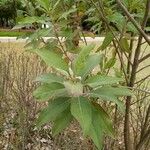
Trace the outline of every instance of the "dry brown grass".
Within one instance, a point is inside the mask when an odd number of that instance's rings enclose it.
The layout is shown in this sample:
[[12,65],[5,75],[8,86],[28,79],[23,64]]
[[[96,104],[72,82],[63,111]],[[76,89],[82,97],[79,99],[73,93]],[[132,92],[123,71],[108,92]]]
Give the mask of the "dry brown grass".
[[[48,71],[49,70],[41,60],[35,55],[24,51],[24,43],[0,43],[0,92],[1,90],[0,97],[0,149],[5,150],[11,149],[16,150],[25,150],[23,149],[32,150],[59,150],[94,150],[93,146],[89,140],[82,138],[82,134],[78,125],[74,123],[64,132],[57,137],[53,138],[51,134],[51,129],[49,125],[44,126],[42,129],[38,130],[35,126],[35,119],[39,110],[42,106],[42,104],[36,102],[32,94],[37,85],[34,80],[38,75]],[[143,97],[147,96],[139,91],[135,93],[137,96],[134,100],[134,102],[141,100],[132,106],[131,113],[131,117],[133,137],[136,143],[139,139],[139,134],[145,118],[144,119],[145,112],[149,103],[149,99]],[[112,113],[112,121],[114,121],[117,135],[115,140],[106,137],[105,144],[105,150],[124,150],[123,139],[123,115],[117,112],[116,117],[114,114],[114,109],[108,109],[109,112]],[[136,80],[138,80],[150,73],[150,67],[145,71],[140,73]],[[140,86],[144,89],[147,89],[149,86],[147,78],[146,82]],[[143,51],[145,48],[145,53],[150,50],[150,47],[144,44],[143,47]],[[150,64],[149,60],[143,63],[140,67]],[[111,108],[106,106],[109,106],[104,104],[105,108]]]
[[37,103],[32,94],[36,87],[37,87],[37,83],[33,82],[38,75],[48,71],[49,70],[43,62],[35,55],[28,52],[25,52],[24,47],[24,43],[0,43],[0,87],[1,91],[0,96],[0,149],[5,150],[11,149],[16,150],[25,150],[23,149],[32,150],[56,150],[60,149],[64,150],[68,149],[69,150],[77,149],[84,150],[88,149],[90,147],[85,148],[85,145],[90,145],[87,140],[83,140],[81,134],[79,126],[74,123],[70,126],[70,128],[63,133],[54,138],[52,137],[51,132],[51,128],[48,124],[41,129],[37,129],[35,125],[35,121],[38,113],[43,104]]

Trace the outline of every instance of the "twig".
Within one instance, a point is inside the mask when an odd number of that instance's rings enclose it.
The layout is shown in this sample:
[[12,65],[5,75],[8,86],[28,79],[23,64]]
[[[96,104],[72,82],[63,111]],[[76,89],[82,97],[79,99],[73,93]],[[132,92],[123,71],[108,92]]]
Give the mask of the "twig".
[[150,96],[150,95],[145,95],[147,96],[143,97],[135,102],[131,103],[131,106],[141,101]]
[[150,94],[150,89],[149,91],[137,88],[131,87],[127,87],[130,89],[136,90],[139,91]]
[[[120,42],[118,40],[113,31],[109,25],[109,23],[108,23],[106,18],[104,17],[105,15],[103,9],[102,5],[101,7],[101,3],[102,2],[98,1],[99,2],[99,7],[98,7],[93,0],[90,0],[98,12],[100,16],[100,17],[104,22],[109,30],[112,34],[114,38],[115,39],[114,41],[113,39],[113,43],[115,47],[119,58],[122,66],[124,75],[125,77],[126,83],[128,83],[128,78],[124,67],[124,63],[123,62],[125,61],[123,61],[121,56],[118,50],[118,48],[116,44],[115,45],[115,40],[117,41],[119,47],[121,48]],[[101,10],[99,10],[99,8],[100,6]]]
[[[133,24],[139,32],[144,38],[147,42],[150,46],[150,40],[147,35],[144,31],[136,21],[131,15],[128,11],[127,9],[120,0],[116,0],[118,4],[128,18]],[[148,7],[147,5],[148,9],[145,9],[149,12],[146,14],[149,14],[150,8],[149,10],[150,6],[150,0],[148,3]]]
[[139,64],[140,63],[144,61],[150,57],[150,53],[148,54],[139,60]]
[[137,84],[145,80],[149,77],[150,77],[150,75],[147,75],[147,76],[140,80],[134,83]]
[[146,65],[148,66],[145,66],[138,70],[136,73],[138,73],[143,70],[149,67],[150,67],[150,65]]

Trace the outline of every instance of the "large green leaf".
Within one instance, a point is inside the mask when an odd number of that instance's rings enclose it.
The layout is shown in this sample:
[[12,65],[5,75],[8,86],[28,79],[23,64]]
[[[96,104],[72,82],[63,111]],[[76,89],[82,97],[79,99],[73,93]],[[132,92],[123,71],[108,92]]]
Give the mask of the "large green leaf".
[[98,119],[99,115],[99,114],[96,109],[92,109],[92,121],[89,132],[88,131],[88,135],[92,140],[96,146],[97,146],[98,150],[101,150],[102,149],[103,137],[103,131],[100,125],[100,123]]
[[86,135],[90,128],[92,121],[92,108],[90,102],[88,101],[89,100],[83,97],[79,97],[77,98],[73,98],[71,102],[71,112],[74,117],[78,120],[83,130],[83,133]]
[[63,85],[58,83],[53,83],[49,84],[44,84],[37,88],[33,93],[33,94],[37,99],[39,101],[47,101],[54,98],[63,96],[67,96],[67,92]]
[[55,121],[54,119],[54,124],[52,130],[52,132],[54,136],[58,134],[59,133],[68,126],[71,121],[72,121],[73,117],[71,114],[70,109],[70,107],[67,108],[69,109],[67,109],[60,114],[56,119]]
[[81,70],[80,74],[82,78],[82,80],[85,79],[94,68],[99,65],[102,60],[102,55],[94,54],[95,55],[90,55],[86,61],[83,69]]
[[36,16],[26,16],[28,17],[21,18],[18,22],[19,26],[21,24],[32,24],[36,22],[37,23],[46,23],[46,20],[48,20],[48,18],[43,16],[42,17]]
[[[12,28],[12,30],[15,30],[20,29],[24,27],[32,26],[33,23],[37,23],[46,24],[47,22],[45,21],[49,18],[42,16],[43,17],[35,16],[28,16],[23,18],[22,18],[19,20],[17,25]],[[43,29],[39,30],[42,32],[41,30]],[[32,33],[35,34],[37,33]]]
[[103,141],[103,137],[104,133],[106,133],[111,136],[114,137],[114,132],[112,123],[109,117],[102,107],[98,104],[97,103],[93,103],[92,110],[92,121],[89,132],[88,131],[88,136],[92,139],[94,143],[97,147],[100,150],[102,149]]
[[113,57],[109,59],[104,66],[105,69],[109,69],[113,67],[115,64],[117,59],[114,57]]
[[50,100],[48,107],[47,107],[41,111],[37,121],[37,125],[40,126],[50,121],[54,121],[59,115],[61,115],[62,112],[66,110],[69,106],[70,104],[70,100],[69,102],[68,98],[64,98],[66,97],[62,98],[55,99],[51,101]]
[[119,100],[117,96],[111,93],[108,92],[110,91],[106,92],[108,91],[104,91],[102,90],[98,89],[94,91],[91,91],[89,94],[89,96],[96,98],[97,98],[101,99],[99,100],[110,101],[118,105],[118,107],[120,110],[120,111],[124,112],[125,108],[123,102]]
[[110,87],[103,87],[99,89],[97,89],[103,93],[108,94],[106,93],[112,94],[118,96],[133,96],[133,93],[130,91],[132,90],[130,90],[126,87],[112,87],[108,86]]
[[95,88],[99,86],[108,85],[116,84],[122,81],[123,81],[123,79],[115,77],[108,76],[96,75],[91,77],[86,80],[86,84],[93,88]]
[[77,10],[77,8],[70,8],[72,9],[65,11],[67,12],[62,13],[62,14],[59,19],[66,19],[67,21],[67,17],[72,13],[76,12]]
[[111,43],[114,37],[113,36],[111,32],[108,32],[106,35],[106,36],[101,46],[98,50],[99,52],[99,50],[103,50],[107,48]]
[[56,11],[55,10],[58,6],[61,1],[62,0],[57,0],[54,5],[52,9],[52,11]]
[[52,73],[47,73],[49,74],[45,74],[40,76],[36,78],[36,82],[37,81],[44,83],[49,83],[49,84],[54,82],[58,83],[63,84],[63,80],[64,80],[62,77],[58,76],[57,75]]
[[44,49],[40,49],[35,51],[45,62],[45,63],[51,67],[57,68],[60,69],[67,71],[68,71],[68,65],[63,59],[61,54],[56,53],[56,52]]
[[[119,32],[120,30],[121,32],[122,28],[126,22],[126,20],[124,16],[120,13],[118,12],[113,12],[115,13],[111,13],[113,14],[108,16],[108,20],[113,23],[113,28],[114,26],[118,28]],[[121,21],[120,22],[120,20],[121,20]]]
[[[52,29],[52,27],[51,27],[47,29],[40,29],[30,35],[29,34],[29,39],[30,41],[40,39],[44,37],[51,36],[53,36],[54,35]],[[50,30],[50,28],[51,28],[51,29]]]
[[97,114],[97,119],[99,122],[99,124],[104,132],[105,133],[106,133],[110,136],[114,138],[114,131],[112,122],[109,116],[105,111],[99,104],[95,103],[93,103],[94,109],[96,109],[98,116]]
[[130,47],[127,39],[126,38],[122,38],[120,41],[121,50],[129,53],[130,51]]
[[49,11],[50,7],[50,0],[37,0],[41,7],[45,9],[47,11]]
[[81,72],[83,69],[87,60],[87,58],[92,50],[93,50],[95,46],[90,44],[91,45],[85,46],[81,49],[81,51],[75,60],[74,59],[73,66],[73,70],[75,74],[80,76]]

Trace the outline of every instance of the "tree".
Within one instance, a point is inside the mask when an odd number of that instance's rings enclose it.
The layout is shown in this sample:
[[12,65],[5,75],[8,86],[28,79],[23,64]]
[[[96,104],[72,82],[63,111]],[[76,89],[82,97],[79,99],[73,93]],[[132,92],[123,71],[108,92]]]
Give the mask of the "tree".
[[17,15],[17,8],[18,10],[21,6],[21,5],[20,1],[16,0],[10,0],[12,1],[8,0],[0,0],[0,12],[1,26],[8,26],[6,27],[11,26],[13,26],[15,24]]
[[[115,111],[117,115],[118,109],[123,110],[123,104],[119,97],[121,96],[125,96],[126,105],[124,127],[125,150],[140,149],[148,141],[149,133],[149,125],[147,125],[149,113],[149,107],[145,118],[144,125],[146,129],[141,128],[141,138],[135,143],[131,140],[130,121],[131,102],[132,100],[130,89],[146,93],[148,92],[139,88],[134,86],[138,83],[142,83],[145,77],[139,80],[136,77],[137,73],[145,68],[138,69],[141,62],[142,62],[149,58],[150,54],[142,55],[141,59],[143,39],[144,37],[145,43],[150,44],[149,39],[145,32],[147,20],[148,20],[150,2],[145,0],[141,1],[135,0],[131,1],[125,0],[121,3],[120,0],[114,1],[91,0],[89,1],[65,1],[67,0],[59,1],[38,0],[37,7],[42,11],[41,16],[27,16],[21,20],[16,28],[27,26],[33,26],[37,24],[45,24],[49,25],[49,29],[38,29],[36,33],[29,35],[28,34],[30,43],[28,44],[31,51],[39,55],[51,68],[52,72],[37,78],[42,84],[34,93],[35,97],[40,101],[48,101],[48,106],[40,113],[38,121],[39,125],[43,124],[52,120],[54,124],[53,131],[54,135],[63,130],[71,121],[74,117],[79,122],[85,136],[89,136],[100,150],[101,149],[105,133],[113,137],[113,128],[107,112],[102,106],[102,100],[116,103]],[[95,22],[92,30],[98,33],[103,29],[103,33],[106,35],[102,44],[96,50],[93,45],[89,45],[84,37],[84,33],[80,27],[81,20],[84,13],[88,15],[88,21],[91,20]],[[77,43],[81,37],[82,34],[85,46],[80,47]],[[52,36],[56,38],[47,41],[43,40],[43,36]],[[116,60],[119,60],[120,68],[116,70],[112,67],[116,64]],[[116,77],[112,77],[108,76],[111,69],[116,73]],[[138,44],[134,50],[134,44],[135,36],[138,36]],[[98,69],[95,75],[92,71],[98,65]],[[111,58],[107,57],[107,53],[111,53]],[[63,42],[59,37],[64,37]],[[72,23],[75,19],[76,24]],[[123,85],[127,87],[119,87]],[[111,107],[108,108],[113,110]]]

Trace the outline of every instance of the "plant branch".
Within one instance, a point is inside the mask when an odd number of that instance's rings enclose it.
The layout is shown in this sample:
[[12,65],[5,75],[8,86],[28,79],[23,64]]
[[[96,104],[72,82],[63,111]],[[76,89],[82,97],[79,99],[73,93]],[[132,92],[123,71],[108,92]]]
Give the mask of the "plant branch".
[[[112,34],[114,38],[113,43],[115,47],[117,53],[121,63],[123,72],[125,77],[126,83],[128,83],[128,78],[125,70],[124,63],[124,62],[118,49],[117,45],[115,44],[115,40],[116,40],[118,44],[119,48],[121,48],[121,47],[120,43],[113,31],[109,25],[109,24],[106,18],[105,19],[105,15],[104,12],[103,7],[100,0],[97,2],[99,2],[99,7],[96,5],[94,1],[92,0],[90,0],[98,12],[100,16],[100,17],[104,22],[106,25],[106,26],[108,29]],[[100,7],[101,10],[99,10],[99,8]]]
[[143,67],[136,72],[137,73],[138,73],[143,70],[149,67],[150,67],[150,65],[147,65]]
[[149,77],[150,77],[150,75],[147,75],[147,76],[136,82],[135,84],[137,84],[145,80]]
[[[144,38],[146,40],[149,45],[150,45],[150,40],[147,35],[144,31],[142,27],[141,29],[141,27],[131,15],[127,9],[120,0],[116,0],[118,4],[128,18],[133,24],[139,32]],[[147,7],[146,11],[149,11],[145,13],[148,14],[147,16],[146,23],[149,15],[150,9],[149,10],[150,6],[150,1],[147,2]]]
[[139,60],[139,64],[140,63],[144,61],[149,58],[150,58],[150,53],[148,54]]

